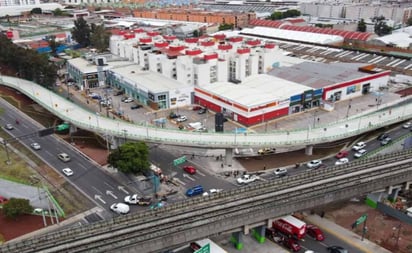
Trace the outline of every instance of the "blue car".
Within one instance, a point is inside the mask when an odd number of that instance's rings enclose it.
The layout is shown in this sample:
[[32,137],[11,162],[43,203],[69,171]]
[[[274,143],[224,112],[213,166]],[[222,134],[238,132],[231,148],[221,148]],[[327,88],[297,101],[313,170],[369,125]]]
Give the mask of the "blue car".
[[195,187],[189,188],[186,192],[186,196],[190,197],[198,195],[203,194],[204,191],[202,186],[200,185],[196,185],[198,186],[193,186]]

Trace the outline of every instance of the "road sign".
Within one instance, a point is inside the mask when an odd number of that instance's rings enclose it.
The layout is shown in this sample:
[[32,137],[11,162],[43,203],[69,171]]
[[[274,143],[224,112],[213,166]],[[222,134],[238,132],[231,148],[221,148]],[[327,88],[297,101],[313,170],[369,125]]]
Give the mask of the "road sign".
[[352,228],[355,228],[356,226],[361,224],[366,221],[367,217],[367,214],[365,214],[363,215],[356,220],[355,223],[352,224]]
[[198,250],[193,253],[210,253],[210,245],[209,243],[205,245]]
[[174,166],[176,166],[185,162],[186,162],[186,156],[183,156],[174,160],[173,161]]

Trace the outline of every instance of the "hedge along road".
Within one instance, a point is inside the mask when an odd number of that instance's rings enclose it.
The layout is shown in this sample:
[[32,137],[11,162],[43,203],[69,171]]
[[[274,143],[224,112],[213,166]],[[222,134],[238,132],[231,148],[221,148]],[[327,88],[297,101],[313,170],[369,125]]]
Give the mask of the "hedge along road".
[[0,76],[0,83],[18,90],[63,120],[70,122],[79,128],[123,138],[127,135],[127,139],[140,140],[151,142],[194,147],[217,148],[244,148],[268,146],[275,147],[287,147],[318,144],[337,140],[353,136],[399,122],[412,118],[412,103],[404,103],[409,99],[403,98],[395,102],[380,105],[380,107],[374,107],[359,114],[328,124],[313,128],[308,124],[307,128],[294,129],[289,131],[273,131],[266,133],[214,133],[190,132],[171,129],[160,128],[147,124],[134,124],[110,118],[85,109],[33,82],[9,76]]

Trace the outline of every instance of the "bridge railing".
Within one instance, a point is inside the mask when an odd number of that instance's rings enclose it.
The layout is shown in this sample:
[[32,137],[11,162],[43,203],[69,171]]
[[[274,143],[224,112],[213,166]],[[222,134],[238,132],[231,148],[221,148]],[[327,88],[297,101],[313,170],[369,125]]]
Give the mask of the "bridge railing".
[[353,136],[412,118],[412,105],[411,100],[405,98],[399,106],[395,102],[382,105],[378,108],[364,112],[360,115],[353,116],[330,123],[318,125],[314,128],[309,124],[298,129],[282,130],[275,130],[264,133],[249,132],[245,133],[239,133],[225,132],[221,133],[209,132],[205,133],[184,131],[173,129],[161,128],[145,123],[134,124],[110,118],[90,111],[32,82],[26,80],[5,76],[0,76],[0,82],[10,87],[17,89],[63,120],[67,121],[81,128],[122,138],[160,142],[177,145],[230,148],[237,147],[241,148],[269,146],[282,147],[308,145],[333,141]]

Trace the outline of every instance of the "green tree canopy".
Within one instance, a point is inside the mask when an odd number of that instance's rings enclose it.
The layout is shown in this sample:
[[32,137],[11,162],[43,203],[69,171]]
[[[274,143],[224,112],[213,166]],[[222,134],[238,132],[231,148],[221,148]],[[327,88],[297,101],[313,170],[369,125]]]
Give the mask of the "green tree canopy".
[[387,25],[384,21],[378,21],[375,25],[374,30],[377,35],[382,36],[386,35],[391,34],[392,30],[392,28]]
[[35,82],[45,87],[50,86],[54,84],[57,77],[57,67],[49,62],[47,55],[42,55],[33,50],[20,47],[14,44],[4,35],[0,34],[0,64],[6,65],[17,72],[19,77]]
[[223,23],[225,24],[220,24],[218,28],[219,31],[226,30],[232,30],[234,28],[234,24],[229,24]]
[[364,20],[365,19],[361,19],[358,23],[357,27],[357,31],[362,32],[366,32],[366,24]]
[[92,25],[91,28],[91,32],[90,39],[91,45],[95,48],[100,52],[102,52],[106,51],[109,46],[110,36],[111,36],[110,32],[105,29],[103,25]]
[[7,203],[3,205],[3,211],[6,217],[14,219],[23,214],[28,214],[32,212],[34,208],[30,205],[29,200],[25,199],[13,198],[11,198]]
[[407,26],[412,26],[412,17],[410,17],[406,22]]
[[42,9],[37,7],[38,8],[34,8],[31,10],[31,14],[42,14]]
[[147,170],[150,168],[150,164],[148,160],[148,149],[147,145],[143,142],[127,142],[121,146],[117,149],[110,153],[108,157],[108,163],[112,166],[125,173],[139,173]]
[[278,20],[286,18],[295,17],[297,17],[301,15],[301,12],[295,9],[291,9],[284,12],[273,12],[270,17],[266,18],[272,20]]
[[90,37],[91,31],[90,27],[87,23],[83,18],[84,17],[80,17],[75,20],[74,22],[74,26],[72,30],[72,33],[73,37],[82,47],[86,47],[90,45]]

